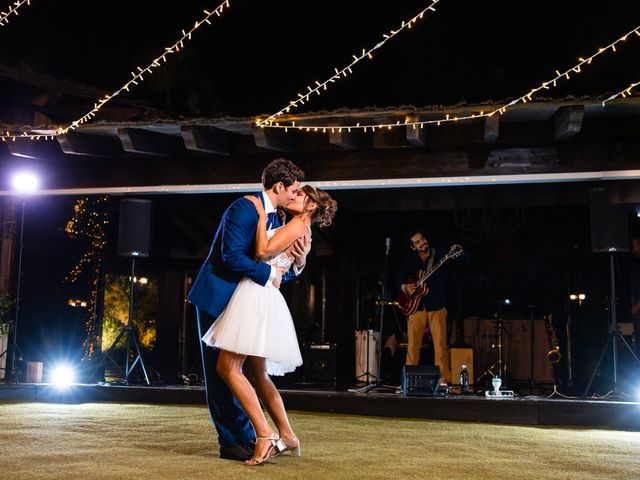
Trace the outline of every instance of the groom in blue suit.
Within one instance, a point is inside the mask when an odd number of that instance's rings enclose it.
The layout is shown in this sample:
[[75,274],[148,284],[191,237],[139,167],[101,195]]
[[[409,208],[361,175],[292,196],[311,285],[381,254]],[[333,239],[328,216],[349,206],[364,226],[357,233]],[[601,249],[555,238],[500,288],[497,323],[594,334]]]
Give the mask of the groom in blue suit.
[[[270,283],[276,287],[298,275],[304,266],[308,246],[299,240],[294,246],[295,263],[287,273],[255,259],[255,238],[258,216],[254,206],[244,197],[233,202],[224,213],[216,233],[208,256],[201,268],[188,295],[188,300],[196,306],[200,339],[225,308],[240,280],[245,276],[264,287]],[[200,340],[207,401],[212,421],[217,431],[221,458],[244,460],[251,458],[254,448],[255,432],[247,416],[225,383],[215,371],[220,350],[208,347]],[[273,161],[263,170],[262,179],[264,191],[256,195],[262,200],[267,216],[267,229],[272,229],[282,225],[277,209],[286,207],[298,194],[300,183],[304,178],[304,172],[289,160],[281,158]]]

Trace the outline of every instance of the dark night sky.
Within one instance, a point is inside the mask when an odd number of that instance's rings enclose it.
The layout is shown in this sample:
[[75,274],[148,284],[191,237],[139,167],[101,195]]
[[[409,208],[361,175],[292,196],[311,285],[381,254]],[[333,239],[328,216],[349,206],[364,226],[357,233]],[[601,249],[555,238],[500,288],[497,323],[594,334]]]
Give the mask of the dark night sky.
[[[415,105],[448,105],[514,97],[554,75],[554,71],[572,66],[579,56],[586,56],[640,24],[640,2],[613,0],[606,2],[582,1],[442,0],[421,22],[397,36],[376,53],[374,60],[360,63],[352,75],[306,106],[307,111],[348,107]],[[316,79],[322,81],[351,60],[351,55],[378,42],[382,35],[430,4],[425,1],[382,2],[360,1],[263,1],[231,0],[231,8],[209,26],[199,28],[191,42],[163,68],[128,95],[146,101],[175,115],[249,115],[275,112]],[[0,32],[4,39],[0,51],[0,63],[32,69],[112,91],[122,86],[136,66],[144,66],[180,36],[180,31],[202,16],[202,9],[213,9],[219,3],[198,1],[163,3],[145,0],[98,3],[75,0],[51,1],[36,0]],[[633,38],[620,52],[597,61],[574,82],[550,94],[557,97],[618,91],[640,78],[640,64],[635,60],[640,50],[640,39]]]

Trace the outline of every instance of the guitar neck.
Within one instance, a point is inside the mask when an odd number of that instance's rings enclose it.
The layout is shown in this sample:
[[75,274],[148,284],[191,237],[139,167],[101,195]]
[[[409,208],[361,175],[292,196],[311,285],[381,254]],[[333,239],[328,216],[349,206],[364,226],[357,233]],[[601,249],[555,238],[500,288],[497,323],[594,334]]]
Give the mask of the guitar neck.
[[418,288],[443,264],[450,258],[452,258],[452,257],[451,253],[448,253],[448,254],[438,261],[434,267],[429,271],[424,273],[421,277],[416,283],[416,284]]

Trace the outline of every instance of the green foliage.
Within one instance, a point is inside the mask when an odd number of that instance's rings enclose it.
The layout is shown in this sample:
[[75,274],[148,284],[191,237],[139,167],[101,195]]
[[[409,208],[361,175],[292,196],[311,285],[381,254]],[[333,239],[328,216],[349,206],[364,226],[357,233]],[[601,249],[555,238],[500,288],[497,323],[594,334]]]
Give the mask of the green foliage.
[[7,335],[11,327],[13,322],[9,318],[9,313],[15,301],[6,294],[4,295],[0,295],[0,335]]
[[[129,277],[123,276],[109,276],[107,278],[104,295],[104,308],[102,338],[102,352],[106,351],[111,345],[117,336],[122,326],[127,326],[129,311],[130,284]],[[157,281],[152,280],[145,285],[134,284],[134,306],[133,323],[135,331],[141,346],[149,351],[154,349],[156,337],[156,320],[158,305],[158,288]]]

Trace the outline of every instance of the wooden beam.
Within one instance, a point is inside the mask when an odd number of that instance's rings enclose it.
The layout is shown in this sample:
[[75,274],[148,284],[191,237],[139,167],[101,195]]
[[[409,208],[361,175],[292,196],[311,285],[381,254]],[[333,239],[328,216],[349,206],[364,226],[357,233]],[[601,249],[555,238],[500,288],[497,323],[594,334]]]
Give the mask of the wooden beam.
[[253,126],[252,130],[255,142],[258,147],[270,150],[288,153],[293,152],[293,131],[286,132],[282,129],[274,128],[264,128]]
[[5,143],[10,154],[14,156],[28,158],[37,158],[46,159],[52,156],[60,156],[60,150],[57,144],[54,140],[34,140],[23,138],[18,138],[14,141],[9,140]]
[[[426,128],[422,125],[407,125],[406,128],[406,138],[408,142],[417,147],[422,147],[426,146]],[[407,123],[418,122],[422,121],[420,116],[407,116]]]
[[577,134],[581,131],[582,127],[584,112],[584,106],[581,105],[577,106],[561,107],[555,115],[555,140],[565,140]]
[[499,135],[499,127],[500,115],[494,114],[493,116],[485,117],[484,126],[484,143],[488,144],[492,144],[496,142]]
[[118,128],[117,133],[125,152],[149,155],[162,156],[175,156],[183,147],[183,143],[180,137],[154,132],[148,130],[132,128]]
[[70,132],[56,137],[63,152],[67,154],[106,157],[119,157],[123,152],[120,143],[116,138],[106,135],[99,135],[74,132]]
[[185,146],[187,150],[214,154],[223,155],[230,155],[231,151],[231,133],[214,127],[194,125],[181,125],[180,130]]

